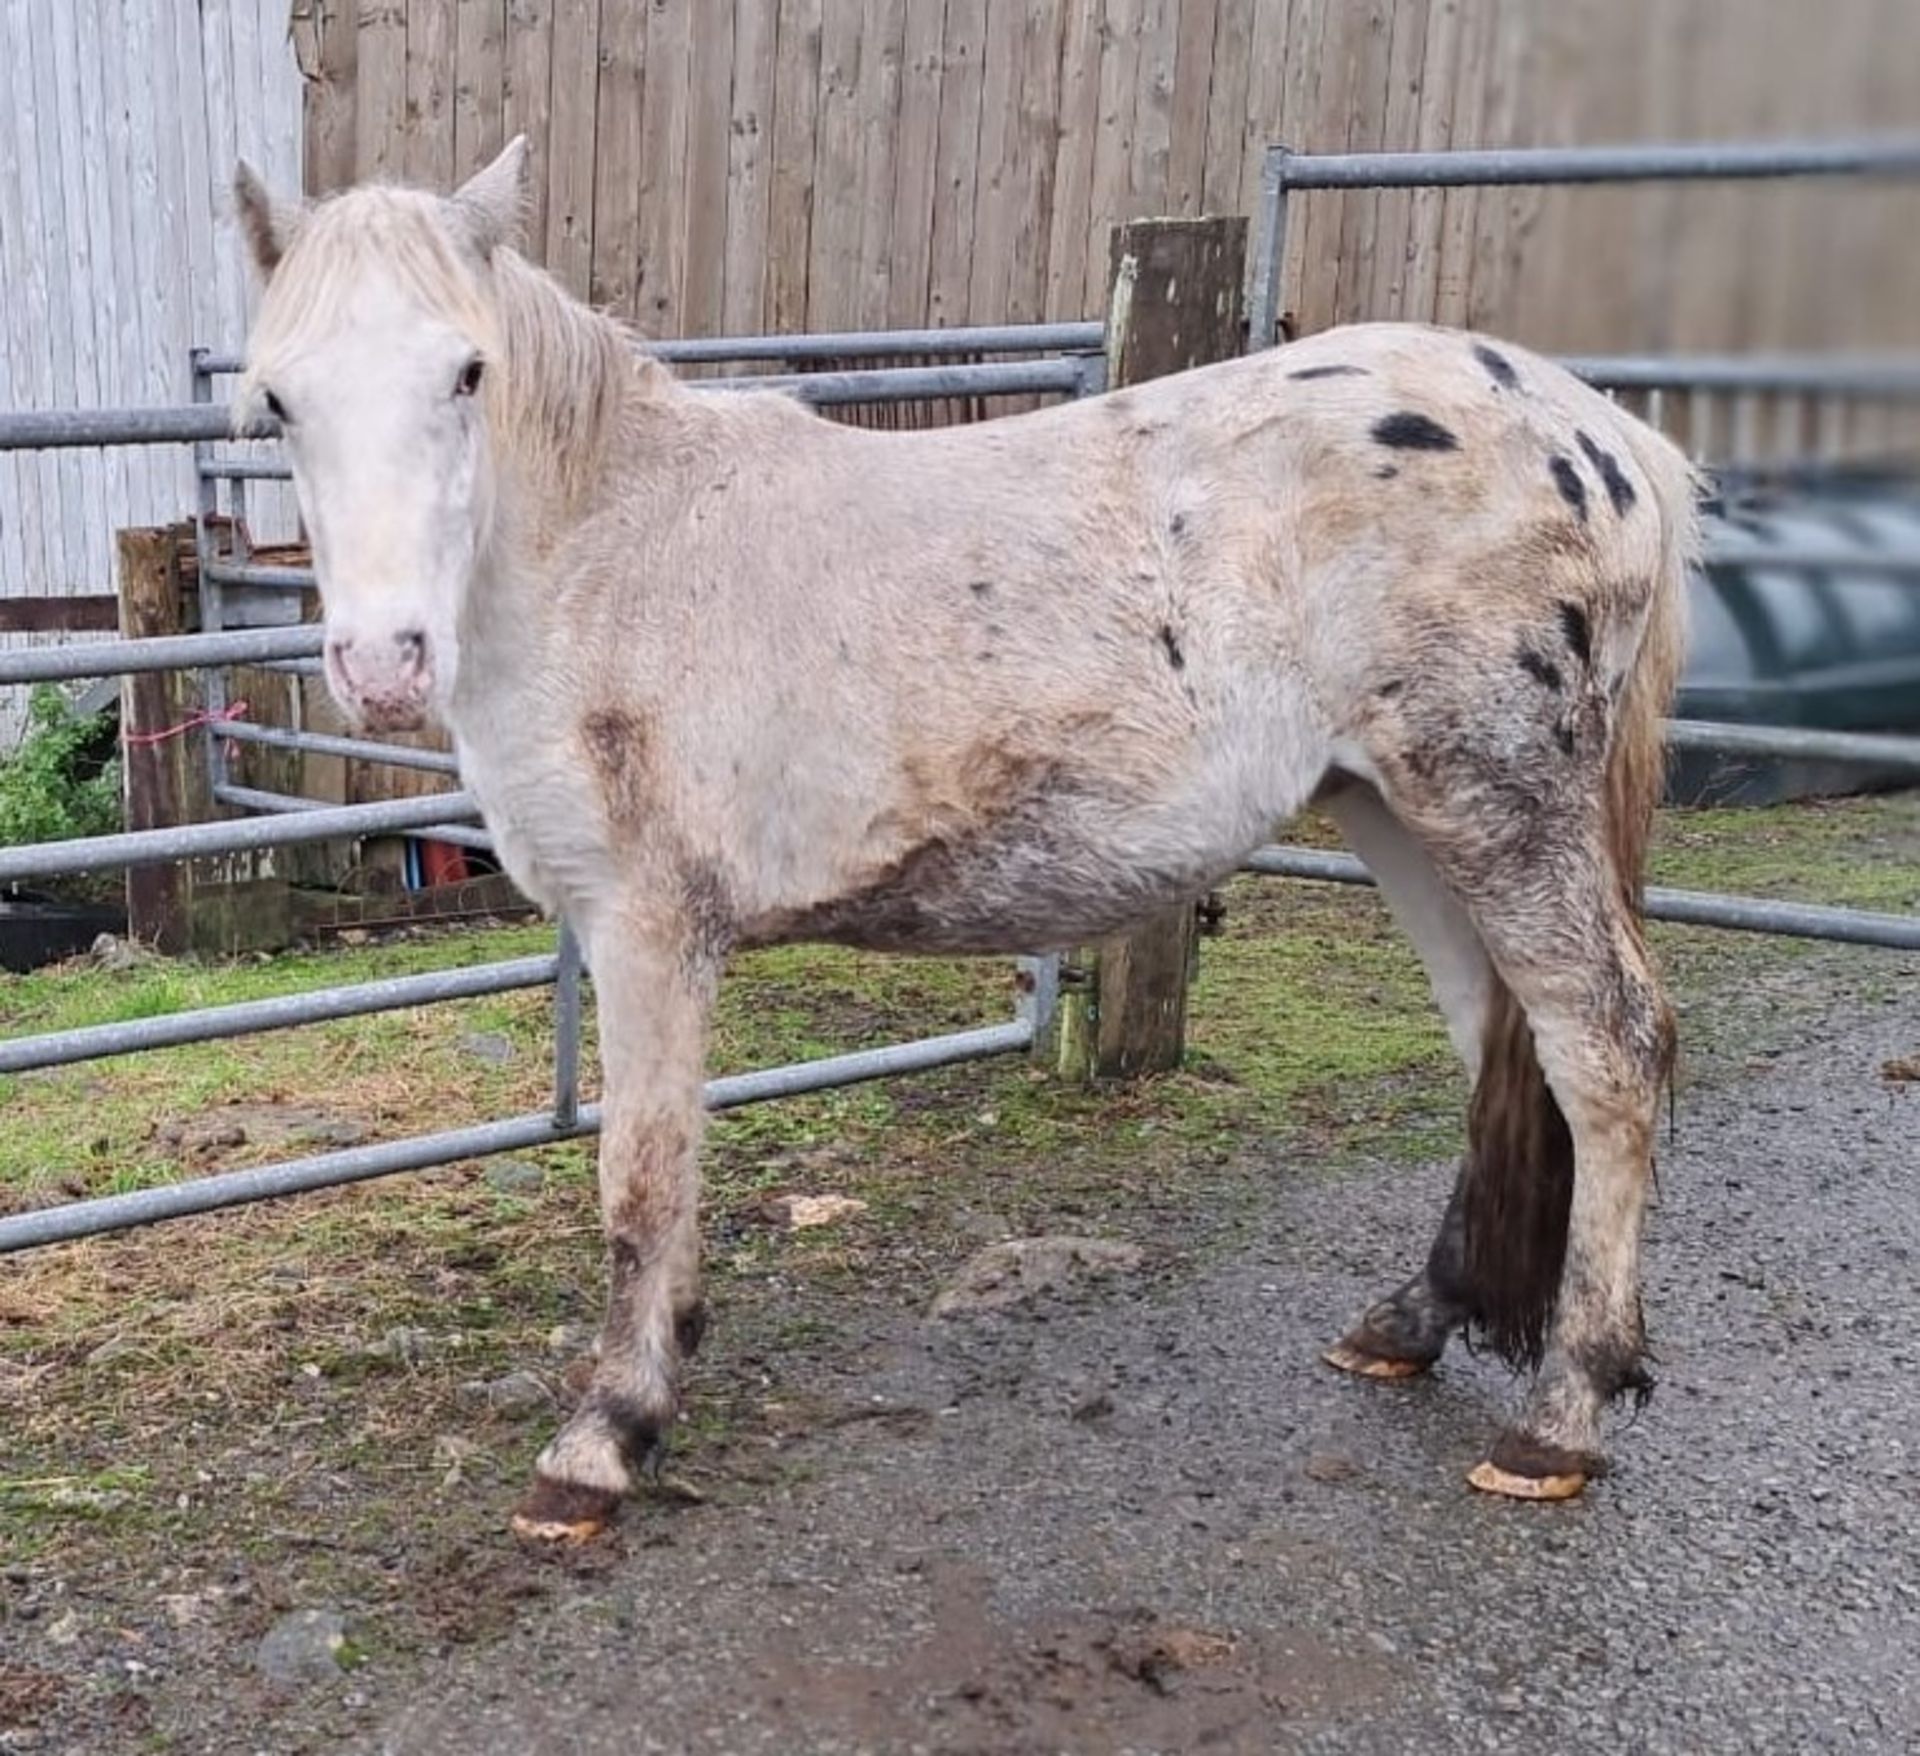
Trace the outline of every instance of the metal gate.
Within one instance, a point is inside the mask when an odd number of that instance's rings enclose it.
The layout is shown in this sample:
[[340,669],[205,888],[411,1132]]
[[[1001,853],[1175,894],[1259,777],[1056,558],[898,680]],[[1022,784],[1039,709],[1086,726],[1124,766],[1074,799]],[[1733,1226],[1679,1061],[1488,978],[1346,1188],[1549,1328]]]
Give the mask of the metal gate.
[[[582,962],[563,927],[554,953],[0,1042],[0,1075],[542,985],[555,988],[554,1100],[548,1109],[472,1126],[0,1218],[0,1253],[503,1151],[525,1150],[594,1133],[599,1109],[578,1099]],[[286,465],[269,455],[237,454],[213,385],[241,362],[202,351],[192,361],[193,402],[184,408],[0,414],[0,449],[191,443],[200,487],[197,527],[205,632],[173,639],[110,642],[0,656],[0,684],[191,668],[203,672],[211,713],[225,706],[219,667],[245,663],[315,674],[321,632],[296,620],[309,571],[256,565],[244,546],[247,483],[286,478]],[[215,800],[248,815],[226,821],[0,850],[0,883],[367,835],[409,832],[485,847],[468,793],[345,806],[235,785],[226,771],[225,739],[453,773],[446,754],[226,719],[206,742]],[[711,381],[709,393],[771,382],[822,406],[955,396],[1090,394],[1105,381],[1100,324],[1073,324],[660,343],[654,351],[673,363],[807,363],[959,351],[1021,356],[987,364],[841,370]],[[1515,180],[1603,180],[1604,176],[1767,175],[1920,168],[1920,146],[1861,159],[1861,149],[1647,149],[1570,161],[1570,154],[1431,154],[1311,159],[1274,149],[1269,156],[1255,284],[1253,338],[1271,339],[1286,196],[1293,190]],[[1047,1030],[1059,982],[1057,958],[1020,959],[1014,1017],[980,1028],[713,1080],[705,1092],[714,1111],[1029,1049]],[[1773,389],[1920,399],[1920,362],[1633,359],[1568,361],[1587,380],[1610,389]],[[1920,917],[1656,888],[1646,898],[1653,919],[1920,951]],[[1679,749],[1862,762],[1920,774],[1920,739],[1679,721],[1671,735]],[[1920,553],[1814,553],[1768,546],[1727,523],[1709,520],[1708,558],[1794,568],[1847,565],[1920,585]],[[1354,884],[1372,881],[1357,858],[1316,849],[1276,846],[1256,851],[1243,871]],[[223,484],[238,541],[222,550],[213,535]]]

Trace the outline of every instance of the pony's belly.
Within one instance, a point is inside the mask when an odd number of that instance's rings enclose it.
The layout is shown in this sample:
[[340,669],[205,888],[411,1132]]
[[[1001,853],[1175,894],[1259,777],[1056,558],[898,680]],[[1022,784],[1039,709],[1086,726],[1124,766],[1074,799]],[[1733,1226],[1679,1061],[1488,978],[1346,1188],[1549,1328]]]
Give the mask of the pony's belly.
[[746,925],[747,942],[822,940],[868,949],[921,953],[1007,953],[1060,949],[1124,929],[1157,910],[1194,896],[1234,866],[1251,839],[1213,842],[1198,850],[1155,851],[1028,841],[934,844],[914,850],[870,881],[832,898]]

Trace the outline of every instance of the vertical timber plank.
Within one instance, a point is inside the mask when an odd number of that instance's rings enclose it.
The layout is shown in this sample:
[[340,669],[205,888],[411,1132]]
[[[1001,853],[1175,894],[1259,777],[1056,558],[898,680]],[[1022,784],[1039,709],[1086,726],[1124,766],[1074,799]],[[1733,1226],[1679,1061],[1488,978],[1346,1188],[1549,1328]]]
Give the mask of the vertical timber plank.
[[454,95],[458,29],[455,0],[410,0],[405,9],[406,50],[405,77],[406,96],[404,138],[400,157],[406,180],[442,192],[450,191],[455,181],[455,132]]
[[544,169],[547,192],[543,248],[545,265],[573,295],[584,300],[594,297],[593,268],[597,178],[596,126],[600,115],[598,70],[600,53],[598,0],[553,0],[549,78],[552,90],[565,100],[549,107],[548,157]]
[[822,0],[780,0],[775,72],[772,162],[766,262],[768,319],[772,333],[797,333],[807,328],[812,227],[814,219],[814,166],[819,117],[819,93],[822,46]]
[[[129,831],[175,827],[207,815],[197,746],[189,736],[151,742],[125,742],[161,732],[185,720],[195,707],[193,675],[190,671],[129,674],[121,683],[122,775],[126,827]],[[125,529],[116,533],[120,635],[130,639],[174,636],[187,632],[183,582],[178,564],[179,542],[174,529]],[[125,877],[130,937],[171,956],[191,949],[191,862],[130,867]]]
[[640,189],[640,269],[635,311],[644,330],[651,335],[676,337],[684,334],[684,276],[687,240],[688,128],[694,0],[653,0],[648,21]]
[[900,130],[892,195],[891,255],[886,322],[897,328],[926,324],[935,200],[946,0],[907,0],[900,97]]
[[529,143],[532,166],[526,224],[527,252],[535,261],[541,259],[547,232],[548,193],[551,164],[551,60],[553,41],[552,0],[508,0],[503,85],[503,135],[507,140],[523,134]]
[[760,332],[768,322],[765,306],[774,98],[777,10],[773,0],[735,0],[734,69],[730,98],[722,331],[730,335]]
[[853,327],[861,225],[858,197],[862,164],[868,147],[858,106],[858,91],[865,54],[879,52],[879,45],[862,43],[860,0],[829,0],[824,10],[818,81],[817,129],[812,171],[814,185],[808,280],[807,327],[816,331]]
[[590,302],[629,320],[636,317],[641,268],[641,197],[643,124],[648,8],[631,0],[606,0],[600,11],[597,69],[596,130],[587,148],[592,161]]
[[970,283],[982,96],[982,67],[987,25],[986,0],[947,0],[936,161],[936,194],[930,251],[928,321],[935,326],[965,322]]
[[1045,308],[1049,320],[1080,320],[1093,310],[1086,296],[1086,253],[1100,90],[1101,0],[1064,0],[1066,11],[1061,52],[1058,138],[1047,250]]
[[692,29],[688,138],[685,262],[681,290],[681,334],[714,335],[724,331],[726,259],[729,230],[732,98],[737,71],[734,6],[723,0]]

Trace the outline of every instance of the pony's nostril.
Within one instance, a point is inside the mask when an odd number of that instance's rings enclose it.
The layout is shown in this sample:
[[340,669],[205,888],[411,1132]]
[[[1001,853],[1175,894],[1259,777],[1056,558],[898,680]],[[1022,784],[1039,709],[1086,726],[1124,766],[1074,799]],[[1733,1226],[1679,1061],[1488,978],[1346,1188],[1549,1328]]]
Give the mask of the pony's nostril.
[[426,652],[426,639],[423,631],[409,630],[396,634],[395,640],[400,650],[403,662],[409,670],[416,671],[424,668]]

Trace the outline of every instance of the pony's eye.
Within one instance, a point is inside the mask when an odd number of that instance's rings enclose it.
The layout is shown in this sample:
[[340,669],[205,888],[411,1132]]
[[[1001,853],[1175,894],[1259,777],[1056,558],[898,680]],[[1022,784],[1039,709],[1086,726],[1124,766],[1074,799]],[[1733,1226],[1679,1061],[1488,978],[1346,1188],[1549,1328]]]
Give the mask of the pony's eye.
[[484,361],[476,355],[465,364],[456,383],[455,396],[470,397],[476,394],[481,384],[484,373]]
[[290,424],[290,419],[283,404],[273,391],[267,389],[264,393],[264,400],[267,411],[275,421],[284,427]]

